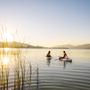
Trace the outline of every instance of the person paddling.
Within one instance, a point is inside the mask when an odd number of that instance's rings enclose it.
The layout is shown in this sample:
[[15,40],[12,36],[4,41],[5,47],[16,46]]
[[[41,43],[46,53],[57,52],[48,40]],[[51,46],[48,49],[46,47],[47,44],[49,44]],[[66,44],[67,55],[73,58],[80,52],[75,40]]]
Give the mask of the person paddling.
[[59,59],[63,59],[68,58],[68,57],[65,51],[63,51],[63,57],[59,57]]
[[48,51],[47,55],[45,56],[47,57],[51,57],[51,53],[50,55],[51,51]]

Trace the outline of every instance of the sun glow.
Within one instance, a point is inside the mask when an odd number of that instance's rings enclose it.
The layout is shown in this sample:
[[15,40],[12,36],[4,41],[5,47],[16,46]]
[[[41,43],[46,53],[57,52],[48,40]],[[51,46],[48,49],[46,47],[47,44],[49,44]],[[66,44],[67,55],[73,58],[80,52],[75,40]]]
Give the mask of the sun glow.
[[9,57],[5,56],[2,58],[2,62],[5,66],[6,65],[9,63],[10,59]]
[[13,36],[12,35],[8,33],[4,33],[2,37],[3,38],[3,42],[4,41],[12,42],[13,40]]

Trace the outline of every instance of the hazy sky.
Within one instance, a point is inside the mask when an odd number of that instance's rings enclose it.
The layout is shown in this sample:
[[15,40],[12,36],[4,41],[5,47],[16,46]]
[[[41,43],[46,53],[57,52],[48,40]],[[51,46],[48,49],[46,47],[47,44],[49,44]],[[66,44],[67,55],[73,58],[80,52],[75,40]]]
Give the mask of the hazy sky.
[[7,30],[7,32],[11,33],[13,36],[15,40],[30,43],[36,45],[51,46],[65,44],[77,44],[90,43],[90,0],[0,0],[0,31],[2,31],[2,25],[4,29],[4,31]]

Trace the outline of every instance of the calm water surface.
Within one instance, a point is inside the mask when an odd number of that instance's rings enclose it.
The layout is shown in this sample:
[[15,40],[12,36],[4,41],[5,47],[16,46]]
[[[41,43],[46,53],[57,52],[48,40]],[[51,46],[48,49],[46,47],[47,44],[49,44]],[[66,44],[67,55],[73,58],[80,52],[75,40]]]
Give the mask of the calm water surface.
[[[67,62],[59,61],[58,58],[60,56],[62,56],[63,52],[62,54],[63,49],[51,49],[52,60],[47,60],[47,58],[45,57],[49,49],[21,49],[22,53],[21,55],[22,61],[24,58],[26,63],[26,67],[28,66],[28,62],[31,62],[32,68],[32,73],[30,85],[31,85],[29,89],[28,78],[29,74],[28,67],[26,70],[27,74],[26,77],[25,86],[24,90],[90,90],[90,50],[86,50],[82,49],[83,50],[75,49],[67,49],[66,51],[68,55],[72,60],[72,62]],[[37,66],[38,68],[38,73],[37,70]],[[11,67],[13,67],[12,64]],[[12,78],[12,75],[11,76]]]
[[[26,50],[23,50],[23,55],[26,56],[26,60],[30,60],[33,65],[33,68],[37,66],[37,64],[39,68],[39,72],[38,89],[41,90],[89,90],[90,88],[90,50],[69,50],[71,49],[66,50],[69,57],[72,58],[72,63],[68,62],[64,63],[66,62],[60,61],[58,60],[58,56],[62,56],[62,52],[63,50],[56,49],[52,49],[51,51],[51,55],[54,57],[50,60],[47,60],[45,56],[48,51],[48,49],[30,49]],[[32,89],[37,89],[34,87],[38,86],[35,84],[37,84],[34,79],[33,77],[32,82]]]

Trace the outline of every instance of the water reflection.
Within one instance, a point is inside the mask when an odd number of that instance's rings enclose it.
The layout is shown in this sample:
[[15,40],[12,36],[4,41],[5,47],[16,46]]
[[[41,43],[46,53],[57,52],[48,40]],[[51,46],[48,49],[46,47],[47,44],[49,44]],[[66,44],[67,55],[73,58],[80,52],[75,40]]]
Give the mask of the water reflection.
[[60,61],[59,59],[60,63],[63,63],[63,68],[65,69],[67,65],[68,64],[72,64],[72,61]]
[[39,69],[37,65],[37,90],[39,90]]
[[48,57],[46,58],[47,60],[47,65],[50,66],[51,61],[52,57]]
[[[0,49],[0,90],[6,90],[7,89],[8,90],[9,88],[9,78],[10,76],[9,75],[11,74],[10,70],[12,69],[12,65],[13,66],[16,61],[16,57],[17,58],[17,60],[20,55],[21,54],[19,49],[16,50],[8,48],[2,48],[4,49]],[[16,64],[15,67],[17,66]],[[14,63],[12,63],[13,61]],[[18,67],[18,69],[19,69],[19,68]],[[13,70],[14,72],[14,69]]]
[[11,59],[7,56],[5,56],[1,58],[2,64],[6,65],[9,64],[10,60]]
[[[9,49],[5,48],[7,49],[3,48],[5,49],[0,50],[0,90],[25,90],[25,89],[27,90],[28,87],[30,88],[28,90],[29,90],[33,87],[31,85],[32,81],[31,81],[32,79],[30,78],[33,78],[32,75],[34,71],[34,74],[36,74],[36,78],[35,76],[37,83],[34,85],[36,85],[36,89],[38,90],[39,88],[39,68],[38,66],[33,68],[36,70],[33,71],[32,69],[32,65],[30,61],[26,61],[26,57],[23,56],[21,50],[19,49],[11,49],[7,48]],[[27,83],[28,81],[28,85]]]
[[[85,86],[85,88],[82,90],[87,90],[85,89],[87,86],[87,88],[89,87],[90,79],[89,74],[90,74],[89,70],[90,64],[90,60],[88,60],[88,63],[79,63],[78,62],[79,59],[77,59],[77,63],[76,64],[76,59],[73,59],[74,65],[73,63],[73,67],[71,67],[72,62],[62,61],[58,61],[60,60],[56,58],[58,57],[47,58],[43,56],[46,56],[41,52],[46,52],[46,49],[45,51],[39,50],[34,50],[36,49],[30,50],[32,49],[28,50],[24,51],[19,49],[8,49],[4,50],[0,50],[0,90],[44,90],[56,90],[56,88],[58,88],[57,90],[59,90],[63,88],[63,90],[69,90],[69,87],[73,90],[73,86],[77,87],[74,89],[77,90]],[[55,56],[56,56],[58,51],[54,52]],[[78,82],[82,82],[81,83],[79,86]],[[73,83],[72,82],[72,81],[76,82],[75,84]],[[80,88],[78,89],[77,84]],[[51,67],[47,67],[50,66],[51,64]],[[34,61],[35,58],[35,63]],[[80,85],[83,84],[82,86]],[[28,55],[27,52],[28,51]],[[86,60],[84,61],[86,62]],[[38,67],[37,65],[38,63]],[[66,88],[65,86],[66,84]],[[90,89],[86,89],[88,90]],[[41,53],[38,53],[39,52]],[[84,82],[86,83],[83,83]]]

